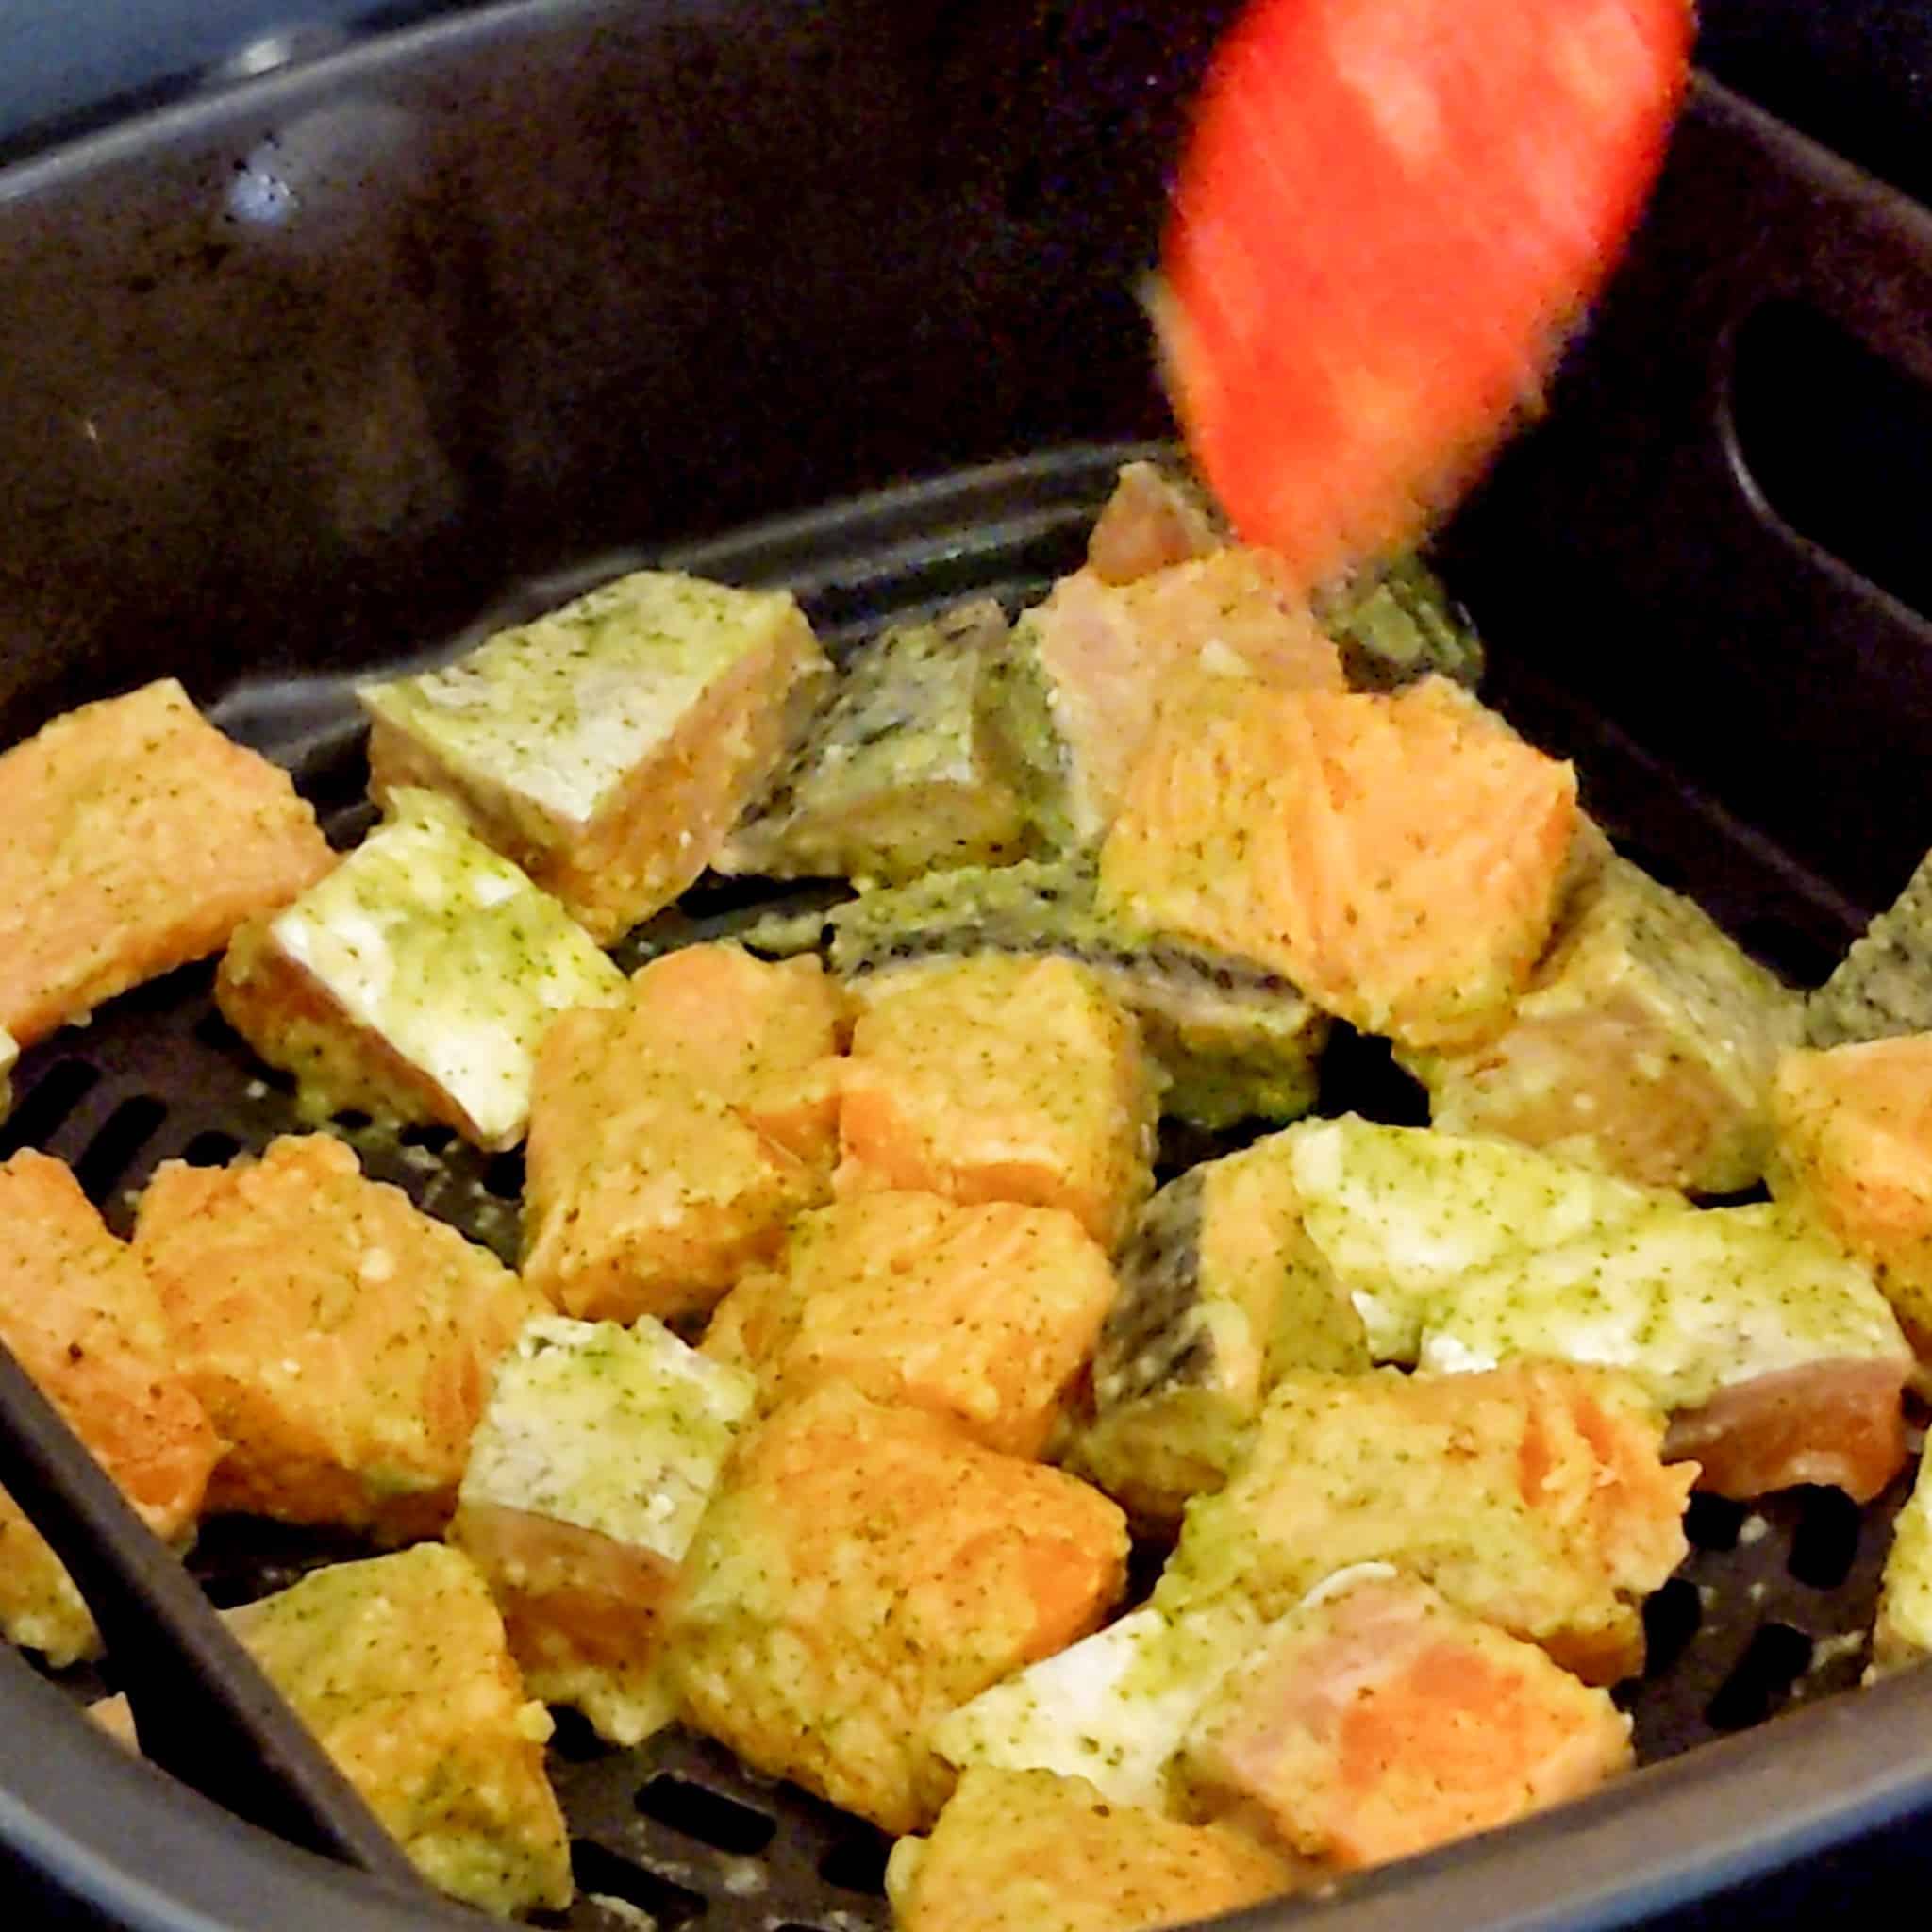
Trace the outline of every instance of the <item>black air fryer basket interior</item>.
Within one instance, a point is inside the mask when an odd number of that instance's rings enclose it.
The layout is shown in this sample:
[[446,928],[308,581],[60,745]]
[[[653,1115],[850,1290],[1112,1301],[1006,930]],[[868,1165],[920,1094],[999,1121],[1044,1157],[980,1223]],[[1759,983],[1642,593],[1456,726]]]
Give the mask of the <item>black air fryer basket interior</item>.
[[[1188,86],[1225,9],[781,8],[586,5],[513,5],[334,57],[309,71],[175,109],[0,177],[0,742],[83,698],[175,672],[227,729],[289,763],[340,841],[366,824],[351,675],[465,639],[644,559],[796,590],[832,644],[972,591],[1024,602],[1072,562],[1128,440],[1165,432],[1130,280],[1152,252],[1161,181]],[[1919,487],[1932,435],[1932,220],[1705,81],[1635,255],[1553,402],[1441,541],[1441,562],[1491,645],[1491,695],[1537,741],[1577,760],[1590,805],[1629,851],[1798,981],[1815,981],[1932,840],[1932,631],[1905,604],[1925,566],[1888,505]],[[1822,1898],[1907,1866],[1932,1790],[1932,1682],[1914,1675],[1852,1695],[1896,1494],[1861,1516],[1831,1492],[1798,1491],[1751,1511],[1699,1500],[1690,1563],[1652,1603],[1650,1671],[1626,1691],[1646,1772],[1580,1805],[1360,1881],[1338,1900],[1262,1909],[1257,1926],[1560,1928],[1815,1922]],[[59,1687],[0,1656],[0,1882],[34,1923],[225,1928],[426,1925],[428,1910],[238,1823],[93,1736]],[[568,1924],[841,1932],[885,1924],[878,1836],[681,1732],[615,1754],[566,1721],[553,1757],[585,1895]],[[207,968],[189,968],[25,1056],[0,1152],[31,1142],[65,1155],[112,1220],[161,1158],[221,1159],[291,1124],[288,1102],[214,1014]],[[491,1244],[510,1241],[519,1174],[436,1135],[358,1135],[368,1167]],[[260,1592],[316,1557],[316,1545],[217,1524],[194,1559],[217,1602]],[[699,890],[685,911],[705,931],[732,908]],[[1874,448],[1918,467],[1874,472]]]

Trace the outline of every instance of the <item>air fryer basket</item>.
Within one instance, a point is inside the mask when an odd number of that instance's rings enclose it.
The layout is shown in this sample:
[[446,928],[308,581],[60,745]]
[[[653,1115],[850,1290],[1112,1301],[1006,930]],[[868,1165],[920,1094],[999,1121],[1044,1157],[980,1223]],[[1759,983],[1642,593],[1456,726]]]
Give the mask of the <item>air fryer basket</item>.
[[[193,105],[0,179],[0,741],[82,697],[175,671],[230,730],[291,764],[339,840],[365,823],[350,675],[462,639],[646,558],[797,591],[834,642],[970,591],[1024,600],[1071,561],[1129,438],[1163,427],[1123,271],[1148,255],[1178,103],[1215,23],[1073,7],[890,9],[882,0],[839,12],[706,6],[520,5],[364,49],[225,100]],[[1874,376],[1848,348],[1777,365],[1826,325],[1932,383],[1932,221],[1704,82],[1637,253],[1553,403],[1442,540],[1441,561],[1491,646],[1491,695],[1541,742],[1576,758],[1591,806],[1633,854],[1799,980],[1815,978],[1932,841],[1932,633],[1904,606],[1783,521],[1795,508],[1847,551],[1898,478],[1817,474]],[[1806,1921],[1854,1853],[1869,1873],[1932,1814],[1932,1681],[1915,1674],[1851,1696],[1895,1495],[1860,1516],[1829,1492],[1796,1491],[1752,1511],[1699,1501],[1690,1560],[1651,1606],[1651,1668],[1627,1692],[1646,1772],[1578,1806],[1359,1881],[1334,1900],[1260,1909],[1255,1926],[1558,1928]],[[35,1920],[159,1928],[427,1924],[415,1905],[238,1824],[93,1736],[59,1689],[0,1656],[0,1846]],[[567,1923],[841,1932],[884,1924],[878,1836],[681,1732],[615,1754],[566,1722],[553,1758],[585,1896]],[[112,1219],[160,1158],[221,1159],[291,1124],[286,1094],[226,1032],[192,967],[27,1055],[0,1151],[31,1141],[65,1155]],[[517,1172],[433,1134],[383,1138],[348,1124],[371,1169],[499,1248],[510,1241]],[[215,1524],[195,1559],[218,1602],[260,1591],[316,1557],[316,1543]],[[682,534],[949,467],[951,475],[700,541]],[[1764,399],[1829,369],[1844,382],[1829,408],[1764,408]],[[698,892],[682,915],[708,931],[734,902]]]

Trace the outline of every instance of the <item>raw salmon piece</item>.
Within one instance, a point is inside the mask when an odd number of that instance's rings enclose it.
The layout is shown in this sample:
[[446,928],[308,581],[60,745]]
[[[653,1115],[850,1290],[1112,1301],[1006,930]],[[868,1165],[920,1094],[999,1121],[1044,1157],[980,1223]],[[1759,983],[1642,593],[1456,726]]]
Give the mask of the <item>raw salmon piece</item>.
[[1760,1179],[1771,1141],[1769,1088],[1778,1054],[1796,1042],[1803,1007],[1798,996],[1748,957],[1691,901],[1660,886],[1632,863],[1614,858],[1565,911],[1551,950],[1500,1033],[1474,1047],[1417,1058],[1411,1067],[1430,1091],[1432,1122],[1454,1132],[1500,1134],[1642,1184],[1709,1194],[1740,1191]]
[[1865,1268],[1788,1209],[1768,1204],[1699,1210],[1664,1202],[1549,1247],[1521,1245],[1448,1285],[1424,1321],[1419,1359],[1424,1372],[1482,1370],[1509,1358],[1540,1357],[1614,1366],[1628,1372],[1674,1420],[1666,1454],[1701,1464],[1700,1487],[1744,1498],[1800,1482],[1837,1482],[1857,1501],[1870,1500],[1895,1476],[1906,1457],[1901,1394],[1914,1357],[1891,1310]]
[[895,1833],[919,1828],[935,1814],[950,1782],[927,1738],[934,1722],[1001,1677],[1093,1629],[1121,1592],[1128,1540],[1116,1507],[1068,1474],[974,1446],[951,1424],[913,1409],[883,1407],[848,1387],[831,1385],[777,1412],[740,1442],[686,1558],[668,1608],[669,1663],[688,1717],[763,1774],[787,1777]]
[[[25,1150],[0,1165],[0,1337],[152,1529],[167,1541],[184,1541],[192,1532],[222,1445],[173,1357],[157,1290],[138,1257],[109,1232],[63,1162]],[[98,1647],[92,1621],[61,1565],[15,1504],[0,1495],[0,1633],[64,1666]]]
[[558,899],[595,939],[608,942],[667,904],[700,875],[740,815],[765,786],[828,689],[832,671],[791,593],[733,588],[674,573],[638,572],[606,585],[527,625],[501,632],[449,666],[358,691],[371,720],[371,794],[387,807],[400,790],[422,786],[451,797],[475,833]]
[[1893,1540],[1885,1561],[1873,1640],[1870,1675],[1884,1675],[1932,1656],[1932,1481],[1923,1462],[1909,1496],[1894,1520]]
[[1777,1142],[1769,1178],[1775,1193],[1813,1219],[1871,1267],[1922,1355],[1932,1345],[1932,1033],[1905,1034],[1821,1050],[1794,1049],[1779,1060],[1771,1098]]
[[653,1320],[641,1320],[632,1329],[545,1317],[529,1323],[496,1365],[489,1405],[474,1437],[448,1540],[472,1558],[486,1577],[505,1620],[510,1648],[532,1695],[582,1709],[602,1738],[632,1746],[671,1720],[675,1709],[660,1668],[659,1614],[739,1425],[750,1411],[756,1389],[750,1375],[698,1356]]
[[1374,1359],[1412,1365],[1420,1353],[1424,1327],[1462,1278],[1515,1255],[1535,1253],[1628,1220],[1663,1202],[1682,1200],[1630,1185],[1510,1141],[1375,1123],[1346,1115],[1304,1122],[1255,1143],[1251,1158],[1275,1169],[1299,1204],[1301,1229],[1360,1312]]
[[651,961],[634,974],[623,1034],[611,1042],[614,1058],[650,1059],[723,1098],[742,1120],[803,1161],[829,1171],[835,1155],[837,1128],[837,1060],[850,1033],[844,994],[813,957],[768,964],[731,943],[685,946]]
[[1242,1152],[1197,1165],[1162,1188],[1140,1211],[1115,1261],[1120,1284],[1092,1367],[1092,1419],[1071,1454],[1073,1464],[1125,1507],[1138,1527],[1171,1533],[1189,1496],[1219,1486],[1241,1459],[1269,1386],[1287,1366],[1345,1373],[1367,1369],[1370,1359],[1364,1325],[1344,1286],[1307,1236],[1292,1174],[1269,1139]]
[[1413,1046],[1441,1045],[1491,1031],[1524,987],[1550,932],[1577,822],[1574,772],[1527,746],[1455,686],[1432,677],[1392,695],[1279,691],[1244,679],[1200,676],[1162,719],[1133,772],[1122,810],[1100,853],[1101,908],[1146,930],[1167,931],[1258,960],[1286,975],[1312,999],[1361,1027]]
[[[805,1217],[792,1232],[775,1282],[755,1276],[736,1289],[717,1316],[755,1357],[769,1404],[796,1399],[828,1381],[843,1381],[883,1403],[908,1405],[950,1421],[983,1446],[1025,1458],[1041,1456],[1089,1358],[1116,1287],[1107,1257],[1073,1217],[1058,1209],[999,1202],[962,1206],[931,1194],[886,1191],[857,1194]],[[729,1303],[743,1293],[758,1312],[733,1316]]]
[[843,1008],[814,961],[762,964],[731,946],[701,946],[670,955],[640,970],[622,1007],[572,1011],[552,1026],[536,1059],[524,1208],[524,1274],[566,1313],[590,1320],[705,1312],[744,1271],[774,1255],[791,1220],[829,1195]]
[[1016,629],[1004,704],[1017,756],[1043,774],[1035,781],[1046,832],[1055,843],[1088,846],[1100,838],[1120,808],[1132,769],[1156,722],[1170,676],[1200,662],[1294,690],[1343,691],[1341,655],[1269,553],[1231,546],[1158,570],[1124,585],[1109,585],[1089,567],[1060,579],[1045,601],[1024,614]]
[[449,1517],[494,1361],[541,1302],[488,1252],[416,1208],[399,1189],[367,1180],[347,1145],[320,1136],[276,1139],[262,1157],[214,1170],[164,1162],[141,1198],[134,1246],[158,1287],[176,1361],[227,1446],[208,1489],[208,1506],[301,1523],[342,1524],[399,1539],[436,1532]]
[[335,861],[309,808],[284,773],[207,724],[175,679],[162,679],[125,695],[81,707],[0,756],[0,1024],[23,1047],[143,980],[221,949],[242,920],[276,910],[320,878]]
[[[547,1779],[543,1747],[554,1727],[542,1705],[527,1697],[487,1589],[470,1561],[438,1543],[425,1543],[400,1553],[318,1569],[291,1588],[226,1613],[233,1631],[428,1882],[498,1916],[569,1906],[574,1890],[564,1820]],[[125,1704],[93,1706],[95,1720],[132,1741]]]
[[215,992],[223,1014],[264,1058],[297,1074],[299,1111],[317,1123],[340,1109],[361,1108],[391,1122],[441,1122],[488,1151],[507,1151],[525,1134],[534,1051],[556,1016],[575,1006],[622,999],[625,976],[556,900],[467,831],[453,806],[431,792],[410,791],[395,797],[395,811],[323,881],[274,918],[249,921],[238,930],[221,965]]
[[920,878],[935,868],[1012,862],[1031,842],[1027,813],[1012,779],[991,694],[1009,646],[1009,623],[996,599],[979,598],[950,608],[927,622],[897,625],[862,643],[842,660],[832,697],[711,862],[716,872],[769,877],[845,877],[868,890],[879,883]]
[[1121,465],[1113,490],[1089,535],[1086,562],[1096,577],[1109,585],[1124,585],[1172,565],[1185,562],[1224,546],[1229,540],[1201,491],[1151,461],[1136,460]]
[[1663,1418],[1631,1378],[1616,1371],[1528,1360],[1475,1375],[1408,1377],[1386,1370],[1357,1377],[1290,1372],[1269,1394],[1249,1456],[1224,1490],[1191,1504],[1181,1540],[1153,1599],[1172,1616],[1239,1597],[1268,1618],[1283,1613],[1326,1575],[1359,1562],[1390,1562],[1431,1583],[1458,1607],[1538,1645],[1591,1683],[1611,1683],[1640,1667],[1643,1652],[1640,1602],[1665,1580],[1687,1552],[1681,1516],[1696,1466],[1662,1464]]
[[1289,1863],[1233,1830],[1178,1823],[1155,1811],[1106,1800],[1090,1782],[1047,1772],[974,1769],[967,1772],[928,1838],[903,1838],[891,1856],[885,1881],[898,1932],[1138,1932],[1206,1919],[1290,1891],[1303,1881]]
[[1109,1251],[1150,1190],[1157,1085],[1135,1022],[1091,970],[1065,959],[984,955],[876,974],[856,990],[859,1009],[841,1088],[837,1191],[842,1194],[882,1189],[937,1192],[965,1203],[1003,1200],[1066,1209]]
[[1629,1722],[1603,1690],[1584,1686],[1535,1647],[1459,1610],[1425,1583],[1374,1571],[1321,1589],[1269,1628],[1260,1645],[1223,1678],[1182,1746],[1180,1774],[1198,1814],[1241,1822],[1300,1856],[1332,1869],[1355,1869],[1418,1853],[1584,1793],[1632,1764]]

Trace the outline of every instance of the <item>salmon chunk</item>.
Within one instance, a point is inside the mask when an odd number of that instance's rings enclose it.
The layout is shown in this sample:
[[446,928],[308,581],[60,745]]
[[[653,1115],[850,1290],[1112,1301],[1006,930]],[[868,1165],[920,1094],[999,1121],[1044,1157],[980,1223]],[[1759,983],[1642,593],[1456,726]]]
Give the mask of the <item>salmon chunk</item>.
[[[489,1591],[469,1560],[438,1543],[424,1543],[407,1551],[316,1570],[291,1588],[226,1613],[237,1637],[427,1881],[458,1899],[500,1916],[568,1906],[574,1893],[565,1824],[546,1774],[543,1747],[554,1726],[541,1704],[527,1699]],[[92,1710],[107,1729],[133,1741],[126,1707],[119,1698]]]
[[78,708],[0,756],[0,1026],[24,1047],[136,984],[221,949],[242,920],[275,911],[323,876],[334,860],[313,815],[284,773],[207,724],[176,680],[170,678]]
[[1131,773],[1161,709],[1171,676],[1203,662],[1295,690],[1339,692],[1346,687],[1340,654],[1269,552],[1226,546],[1112,584],[1090,566],[1060,579],[1045,601],[1024,613],[1016,627],[1008,672],[998,700],[1018,760],[1031,771],[1033,797],[1049,840],[1059,846],[1087,846],[1098,841],[1120,808]]
[[1894,1520],[1893,1540],[1885,1561],[1873,1640],[1871,1674],[1884,1675],[1932,1656],[1932,1482],[1922,1464],[1910,1495]]
[[883,1189],[933,1191],[966,1203],[1003,1200],[1066,1209],[1106,1248],[1112,1249],[1151,1185],[1151,1156],[1158,1085],[1135,1022],[1091,970],[1066,959],[982,955],[874,974],[855,991],[859,1008],[841,1091],[837,1190],[843,1194]]
[[[25,1150],[0,1164],[0,1338],[155,1532],[167,1541],[183,1542],[192,1535],[220,1449],[214,1431],[175,1359],[156,1288],[138,1256],[109,1232],[63,1162]],[[92,1620],[62,1566],[16,1505],[0,1495],[0,1635],[44,1654],[57,1667],[72,1663],[98,1647]]]
[[1208,504],[1204,491],[1152,462],[1138,459],[1120,466],[1114,489],[1089,533],[1087,565],[1103,583],[1124,585],[1167,567],[1207,555],[1231,541]]
[[556,1016],[573,1007],[622,997],[624,975],[554,899],[467,831],[449,803],[427,791],[396,793],[393,813],[325,880],[272,919],[250,921],[237,931],[216,979],[220,1010],[264,1059],[297,1075],[299,1110],[314,1122],[354,1108],[391,1122],[441,1122],[486,1150],[507,1151],[525,1134],[535,1049]]
[[1567,908],[1549,955],[1499,1034],[1474,1047],[1421,1058],[1412,1067],[1430,1091],[1432,1122],[1451,1131],[1497,1134],[1553,1151],[1635,1182],[1701,1193],[1738,1192],[1761,1178],[1772,1137],[1768,1090],[1779,1053],[1797,1042],[1803,1003],[1771,973],[1748,958],[1695,903],[1664,888],[1627,861],[1612,858]]
[[1479,1037],[1505,1019],[1548,940],[1578,820],[1573,770],[1530,748],[1455,686],[1433,676],[1391,695],[1274,689],[1248,678],[1200,676],[1170,707],[1133,770],[1120,815],[1100,852],[1101,908],[1134,924],[1239,953],[1282,973],[1313,1000],[1361,1028],[1419,1048]]
[[887,1885],[897,1932],[1146,1932],[1214,1917],[1293,1890],[1300,1880],[1291,1864],[1231,1829],[1183,1824],[1152,1811],[1106,1800],[1089,1782],[1046,1772],[977,1769],[967,1772],[928,1838],[902,1838],[888,1863]]
[[1182,1748],[1181,1775],[1199,1815],[1240,1820],[1297,1855],[1332,1869],[1354,1869],[1412,1855],[1582,1794],[1631,1764],[1630,1724],[1603,1690],[1585,1686],[1535,1647],[1459,1610],[1425,1583],[1374,1570],[1320,1590],[1270,1627],[1260,1646],[1221,1679]]
[[1098,1624],[1124,1588],[1126,1530],[1117,1507],[1064,1473],[976,1447],[937,1416],[877,1405],[852,1389],[833,1384],[779,1411],[741,1441],[690,1550],[669,1604],[669,1664],[688,1717],[760,1772],[789,1778],[895,1833],[918,1829],[937,1812],[949,1779],[926,1735],[937,1719],[1004,1675],[1074,1641]]
[[1674,1420],[1666,1453],[1700,1463],[1700,1487],[1742,1498],[1800,1483],[1836,1484],[1860,1503],[1876,1495],[1897,1474],[1907,1456],[1901,1394],[1914,1357],[1889,1306],[1865,1268],[1788,1209],[1768,1204],[1708,1209],[1663,1203],[1552,1247],[1519,1247],[1448,1287],[1424,1323],[1420,1365],[1426,1371],[1476,1371],[1522,1356],[1615,1365],[1631,1374]]
[[575,1706],[612,1743],[634,1745],[675,1714],[660,1668],[659,1611],[755,1393],[749,1374],[699,1356],[649,1318],[630,1328],[550,1317],[530,1321],[496,1365],[489,1405],[473,1439],[448,1541],[470,1556],[489,1581],[526,1686],[547,1703]]
[[1289,1373],[1268,1397],[1250,1454],[1224,1490],[1191,1504],[1181,1540],[1153,1599],[1171,1616],[1236,1597],[1272,1619],[1336,1570],[1363,1562],[1390,1562],[1429,1582],[1458,1607],[1536,1644],[1591,1683],[1614,1683],[1642,1662],[1641,1600],[1668,1577],[1687,1552],[1681,1515],[1696,1465],[1661,1463],[1664,1420],[1635,1382],[1616,1371],[1528,1361],[1475,1375],[1408,1377],[1386,1370],[1357,1377]]
[[[1071,1214],[1003,1202],[962,1206],[931,1194],[886,1191],[854,1195],[807,1216],[796,1225],[774,1279],[749,1279],[733,1291],[715,1318],[757,1367],[771,1407],[831,1381],[846,1382],[883,1403],[904,1404],[950,1420],[982,1446],[1024,1457],[1041,1456],[1092,1349],[1116,1287],[1106,1257]],[[742,1295],[745,1312],[730,1309]]]
[[1287,1366],[1341,1372],[1366,1370],[1370,1361],[1364,1324],[1344,1286],[1302,1225],[1303,1205],[1274,1136],[1241,1152],[1197,1165],[1162,1188],[1139,1212],[1116,1260],[1120,1289],[1108,1315],[1093,1366],[1091,1421],[1071,1454],[1074,1465],[1124,1505],[1139,1526],[1157,1533],[1172,1531],[1189,1496],[1220,1486],[1243,1454],[1269,1386]]
[[1812,1219],[1871,1267],[1922,1354],[1932,1344],[1932,1034],[1915,1032],[1823,1049],[1795,1049],[1780,1059],[1772,1091],[1777,1147],[1770,1177],[1774,1193]]
[[371,793],[388,807],[401,790],[421,786],[449,795],[479,838],[520,866],[600,941],[609,941],[671,901],[702,874],[744,808],[763,790],[828,688],[832,670],[790,592],[736,589],[674,573],[637,572],[528,624],[498,634],[450,666],[359,690],[370,721]]
[[321,1136],[276,1139],[262,1157],[215,1170],[164,1162],[142,1196],[133,1247],[157,1285],[178,1366],[226,1445],[208,1489],[208,1506],[299,1523],[338,1524],[401,1538],[435,1532],[449,1518],[494,1362],[541,1301],[488,1252],[414,1208],[401,1190],[366,1179],[348,1146]]
[[732,946],[693,946],[649,963],[633,976],[624,1005],[570,1013],[552,1027],[537,1058],[523,1225],[525,1277],[567,1313],[582,1319],[669,1318],[708,1310],[744,1270],[774,1256],[792,1219],[828,1197],[836,1132],[842,1000],[813,959],[765,965]]

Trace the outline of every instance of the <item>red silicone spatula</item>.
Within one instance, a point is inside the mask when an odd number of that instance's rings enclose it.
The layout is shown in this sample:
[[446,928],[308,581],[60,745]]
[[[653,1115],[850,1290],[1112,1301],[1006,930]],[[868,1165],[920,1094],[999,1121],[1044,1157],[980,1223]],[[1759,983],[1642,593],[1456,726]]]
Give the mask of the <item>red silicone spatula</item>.
[[1280,551],[1310,587],[1411,540],[1457,496],[1519,411],[1533,403],[1557,352],[1617,258],[1654,180],[1689,73],[1690,0],[1254,0],[1216,55],[1180,169],[1163,254],[1164,294],[1157,309],[1177,412],[1196,460],[1244,540]]

